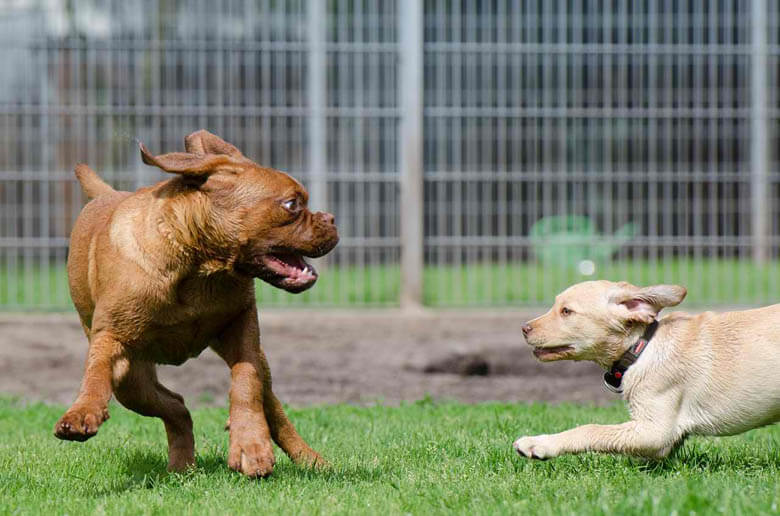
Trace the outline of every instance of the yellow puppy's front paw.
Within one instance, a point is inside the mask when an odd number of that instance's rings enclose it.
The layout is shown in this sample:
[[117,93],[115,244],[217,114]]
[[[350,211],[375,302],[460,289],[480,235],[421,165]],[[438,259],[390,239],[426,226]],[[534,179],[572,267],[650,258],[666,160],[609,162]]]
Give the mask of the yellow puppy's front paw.
[[548,435],[540,435],[538,436],[526,436],[518,439],[514,442],[513,446],[517,453],[526,458],[543,460],[554,457],[558,455],[551,443]]

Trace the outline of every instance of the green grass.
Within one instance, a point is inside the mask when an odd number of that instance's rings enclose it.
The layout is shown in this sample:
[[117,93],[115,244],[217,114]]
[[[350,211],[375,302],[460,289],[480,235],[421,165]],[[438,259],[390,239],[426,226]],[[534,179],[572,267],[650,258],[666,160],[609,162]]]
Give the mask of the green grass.
[[544,462],[521,460],[510,448],[517,435],[557,431],[588,422],[618,422],[627,418],[625,409],[618,405],[602,408],[575,405],[499,404],[464,405],[426,400],[397,407],[357,407],[342,405],[289,410],[301,433],[334,464],[329,471],[319,472],[297,468],[277,450],[276,472],[267,480],[250,480],[226,468],[227,436],[223,429],[226,409],[194,410],[198,468],[186,474],[166,474],[166,448],[162,424],[112,405],[112,417],[88,443],[59,442],[50,432],[64,407],[19,404],[0,400],[0,514],[183,514],[310,514],[314,513],[427,514],[454,512],[468,514],[777,514],[780,501],[780,427],[762,428],[733,438],[691,438],[673,457],[654,464],[621,457],[591,454],[568,456]]
[[[777,302],[780,297],[780,262],[758,265],[748,260],[704,259],[671,259],[663,261],[619,261],[598,265],[595,275],[588,277],[581,275],[574,266],[547,266],[535,262],[500,265],[479,263],[467,266],[427,266],[424,273],[424,303],[429,306],[541,306],[549,304],[557,293],[574,283],[588,279],[628,280],[636,284],[673,283],[685,285],[689,291],[685,306],[742,305],[757,305]],[[393,306],[398,304],[400,288],[400,272],[398,266],[325,267],[316,285],[308,291],[298,295],[289,294],[258,281],[258,300],[261,307],[314,306]],[[64,266],[41,267],[37,265],[12,269],[0,263],[0,310],[71,310]]]
[[640,261],[599,264],[593,276],[582,276],[574,266],[547,266],[538,263],[510,264],[504,267],[492,264],[463,267],[426,267],[424,289],[425,303],[432,306],[485,305],[549,305],[558,293],[574,283],[592,279],[624,280],[639,285],[662,283],[682,284],[688,288],[685,306],[740,305],[757,305],[777,302],[780,297],[780,261],[759,265],[747,260],[709,260],[676,259],[656,262]]

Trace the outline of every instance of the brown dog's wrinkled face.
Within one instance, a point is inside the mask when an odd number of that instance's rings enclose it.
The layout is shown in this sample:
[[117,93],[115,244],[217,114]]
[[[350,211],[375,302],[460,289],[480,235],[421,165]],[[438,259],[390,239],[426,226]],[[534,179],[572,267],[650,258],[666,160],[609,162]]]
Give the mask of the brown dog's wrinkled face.
[[534,347],[533,353],[540,361],[553,361],[566,359],[581,360],[591,360],[601,363],[611,362],[616,354],[622,353],[621,346],[629,335],[651,323],[656,317],[662,308],[679,304],[687,294],[685,288],[673,285],[659,285],[642,288],[624,282],[618,283],[607,281],[589,281],[572,286],[557,296],[554,305],[547,313],[525,324],[522,330],[528,344]]
[[[236,263],[236,270],[261,279],[279,288],[292,292],[301,292],[312,286],[316,281],[318,276],[314,267],[306,262],[304,257],[316,258],[325,255],[337,245],[339,238],[333,215],[321,212],[313,213],[307,208],[308,194],[299,183],[284,173],[274,170],[260,168],[243,172],[245,176],[237,189],[244,192],[239,195],[243,200],[243,208],[241,245]],[[267,188],[269,182],[274,188]]]
[[313,213],[308,209],[308,194],[301,184],[285,173],[258,165],[242,155],[238,149],[208,131],[198,131],[185,138],[186,152],[154,156],[141,144],[143,162],[183,176],[178,190],[195,189],[206,194],[209,202],[202,217],[188,215],[182,218],[199,220],[196,230],[202,232],[209,242],[208,247],[217,247],[236,272],[261,279],[276,287],[295,293],[308,289],[316,282],[318,275],[314,268],[305,261],[304,257],[316,258],[325,255],[337,245],[339,238],[333,215],[321,212]]

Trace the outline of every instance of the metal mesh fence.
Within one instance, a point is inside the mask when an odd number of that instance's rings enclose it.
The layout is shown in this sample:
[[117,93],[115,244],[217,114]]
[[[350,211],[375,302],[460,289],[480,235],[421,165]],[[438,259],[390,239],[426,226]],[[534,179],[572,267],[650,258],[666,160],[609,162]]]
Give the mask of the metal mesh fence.
[[[425,1],[422,9],[423,93],[422,185],[424,237],[422,302],[431,305],[544,304],[571,282],[600,277],[644,283],[675,282],[689,286],[691,304],[758,304],[777,299],[780,281],[777,199],[780,194],[780,6],[775,2],[736,0]],[[263,306],[334,305],[396,305],[400,298],[401,212],[409,209],[401,195],[400,122],[405,115],[398,84],[405,51],[402,0],[187,0],[19,0],[0,6],[0,186],[0,309],[62,309],[70,306],[64,269],[70,228],[85,200],[70,172],[75,162],[86,161],[117,188],[132,189],[163,177],[139,161],[134,138],[159,152],[181,149],[183,136],[202,127],[221,135],[259,163],[287,171],[308,186],[314,208],[334,211],[343,240],[321,267],[324,271],[316,288],[296,297],[262,286],[259,295]]]

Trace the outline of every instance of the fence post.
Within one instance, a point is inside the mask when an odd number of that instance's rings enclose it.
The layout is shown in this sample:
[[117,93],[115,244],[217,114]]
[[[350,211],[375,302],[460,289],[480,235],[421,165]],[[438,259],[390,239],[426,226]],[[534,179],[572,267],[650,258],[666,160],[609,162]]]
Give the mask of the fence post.
[[769,165],[768,156],[767,92],[766,68],[767,64],[767,28],[766,19],[768,15],[765,0],[753,0],[751,17],[752,37],[751,96],[751,197],[752,251],[754,262],[764,263],[769,256],[770,211],[768,185],[768,173]]
[[308,0],[308,64],[309,134],[308,150],[309,156],[309,180],[310,206],[317,210],[327,210],[327,185],[326,181],[327,165],[326,121],[325,114],[327,84],[326,79],[326,44],[327,2],[320,0]]
[[399,25],[399,79],[400,122],[398,128],[399,161],[400,169],[400,226],[401,248],[401,279],[400,302],[402,308],[416,308],[422,305],[423,259],[423,89],[423,21],[424,11],[423,2],[416,0],[400,0],[398,15]]

